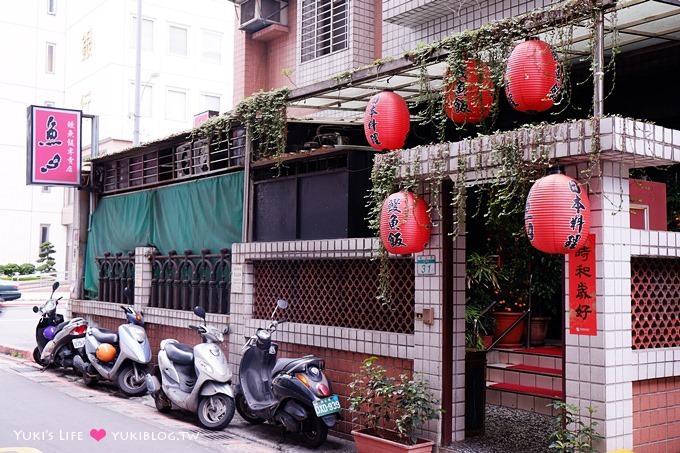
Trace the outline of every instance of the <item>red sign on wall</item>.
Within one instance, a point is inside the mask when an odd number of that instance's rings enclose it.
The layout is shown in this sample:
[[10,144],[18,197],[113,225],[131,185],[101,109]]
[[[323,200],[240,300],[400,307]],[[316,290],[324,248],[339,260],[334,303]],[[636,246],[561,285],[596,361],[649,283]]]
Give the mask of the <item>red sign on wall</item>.
[[47,185],[80,186],[81,162],[81,111],[35,106],[28,106],[28,115],[27,185]]
[[569,255],[569,317],[570,333],[576,335],[588,335],[593,336],[597,335],[596,308],[596,274],[595,235],[590,233],[584,244]]

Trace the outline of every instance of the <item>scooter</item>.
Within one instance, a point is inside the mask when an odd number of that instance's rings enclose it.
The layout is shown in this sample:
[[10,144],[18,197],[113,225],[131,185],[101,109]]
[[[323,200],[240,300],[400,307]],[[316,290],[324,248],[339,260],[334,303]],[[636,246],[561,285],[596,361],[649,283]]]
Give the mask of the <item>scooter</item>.
[[147,392],[145,377],[148,372],[147,366],[151,361],[152,355],[149,341],[144,326],[143,315],[131,306],[127,305],[121,305],[128,322],[119,326],[116,332],[101,328],[92,327],[88,328],[85,338],[85,360],[79,356],[74,357],[74,367],[81,372],[84,383],[89,386],[96,384],[100,377],[110,381],[114,381],[122,392],[129,396],[139,396]]
[[153,396],[157,410],[161,412],[169,412],[174,404],[180,408],[197,414],[200,424],[210,430],[221,430],[231,422],[235,411],[234,396],[231,386],[231,373],[225,356],[218,344],[224,341],[224,334],[228,333],[228,327],[222,332],[205,324],[205,310],[198,306],[194,308],[194,314],[203,319],[203,324],[198,326],[190,325],[202,338],[202,342],[193,347],[180,343],[174,339],[165,339],[161,341],[157,367],[145,377],[149,393]]
[[83,354],[84,338],[88,325],[85,319],[78,317],[65,322],[63,315],[55,313],[61,296],[56,300],[53,295],[59,286],[59,282],[55,282],[52,286],[52,293],[49,299],[39,307],[34,305],[33,313],[41,313],[41,317],[37,325],[35,334],[37,345],[33,352],[33,358],[35,362],[45,367],[57,366],[65,368],[73,366],[73,358]]
[[268,328],[258,328],[253,337],[246,337],[245,350],[241,358],[239,376],[240,380],[235,399],[236,409],[243,419],[252,424],[259,424],[268,421],[284,427],[287,431],[302,434],[303,441],[308,447],[316,448],[322,445],[327,438],[328,428],[333,427],[340,418],[341,407],[338,396],[332,393],[331,385],[323,372],[325,364],[321,358],[310,355],[299,358],[287,358],[277,359],[278,345],[270,340],[280,322],[274,319],[277,309],[286,309],[288,305],[285,300],[279,300],[272,314]]

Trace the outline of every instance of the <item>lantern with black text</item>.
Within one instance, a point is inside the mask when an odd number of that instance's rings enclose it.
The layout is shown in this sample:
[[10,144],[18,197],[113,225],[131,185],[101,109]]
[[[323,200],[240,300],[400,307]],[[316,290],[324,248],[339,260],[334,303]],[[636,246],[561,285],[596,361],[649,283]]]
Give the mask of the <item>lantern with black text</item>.
[[590,205],[586,190],[574,179],[562,174],[551,174],[536,181],[533,185],[528,195],[525,207],[525,230],[531,244],[537,249],[546,253],[557,253],[566,254],[575,250],[585,242],[588,236],[591,220]]
[[423,199],[416,197],[411,191],[401,191],[388,196],[383,203],[380,219],[380,238],[386,250],[391,253],[398,254],[409,254],[423,251],[429,239],[432,225],[428,210],[428,206]]
[[556,53],[547,42],[536,39],[531,39],[517,45],[511,53],[508,59],[505,74],[505,93],[510,104],[517,110],[523,112],[542,112],[551,108],[559,99],[562,86],[562,67]]
[[366,138],[370,146],[378,150],[394,150],[402,148],[410,129],[410,115],[407,104],[403,98],[394,92],[384,91],[373,96],[369,101],[365,111],[364,122],[364,129]]
[[455,79],[448,84],[445,94],[445,110],[448,117],[456,124],[478,124],[489,115],[494,103],[494,88],[489,67],[484,63],[470,59],[465,62],[463,67],[458,70]]

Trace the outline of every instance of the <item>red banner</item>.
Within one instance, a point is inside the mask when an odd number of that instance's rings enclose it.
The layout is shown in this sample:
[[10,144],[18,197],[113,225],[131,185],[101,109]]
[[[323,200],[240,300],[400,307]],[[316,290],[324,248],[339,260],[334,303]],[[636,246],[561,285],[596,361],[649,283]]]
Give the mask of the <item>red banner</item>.
[[570,333],[576,335],[588,335],[593,336],[597,335],[596,308],[596,243],[594,234],[589,234],[585,243],[569,255],[569,317]]
[[28,147],[27,184],[80,186],[81,162],[81,111],[60,109],[50,107],[28,106]]

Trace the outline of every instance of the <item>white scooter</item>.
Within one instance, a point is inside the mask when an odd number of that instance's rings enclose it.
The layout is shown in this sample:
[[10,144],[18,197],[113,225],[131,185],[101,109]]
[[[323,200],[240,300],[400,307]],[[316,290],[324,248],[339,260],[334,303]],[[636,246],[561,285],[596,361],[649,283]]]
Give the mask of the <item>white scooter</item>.
[[147,392],[145,377],[148,372],[148,365],[151,361],[152,355],[149,341],[145,330],[142,314],[129,305],[121,305],[128,322],[119,326],[116,332],[105,329],[92,327],[88,328],[85,338],[85,349],[87,362],[78,355],[74,360],[74,367],[82,373],[84,383],[89,386],[96,384],[100,377],[110,381],[114,381],[122,392],[129,396],[139,396]]
[[[218,344],[224,341],[223,333],[213,327],[205,326],[205,310],[201,307],[195,307],[194,313],[204,320],[204,325],[188,326],[199,333],[203,341],[192,348],[173,339],[166,339],[161,341],[157,367],[146,378],[147,387],[155,402],[156,408],[161,412],[169,412],[173,403],[180,408],[197,414],[200,424],[210,430],[220,430],[227,426],[232,420],[235,410],[234,395],[231,386],[232,375],[224,354]],[[228,328],[223,331],[228,334]]]

